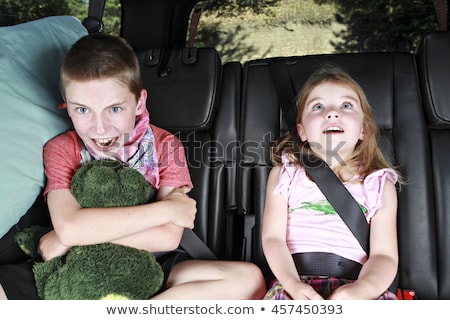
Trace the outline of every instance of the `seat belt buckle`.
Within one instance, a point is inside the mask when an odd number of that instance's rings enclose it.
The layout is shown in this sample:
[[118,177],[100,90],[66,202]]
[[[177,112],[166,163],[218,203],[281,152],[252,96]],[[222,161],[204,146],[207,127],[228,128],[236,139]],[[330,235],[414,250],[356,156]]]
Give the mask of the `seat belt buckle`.
[[400,300],[416,300],[415,290],[407,289],[398,289],[397,292],[397,298]]

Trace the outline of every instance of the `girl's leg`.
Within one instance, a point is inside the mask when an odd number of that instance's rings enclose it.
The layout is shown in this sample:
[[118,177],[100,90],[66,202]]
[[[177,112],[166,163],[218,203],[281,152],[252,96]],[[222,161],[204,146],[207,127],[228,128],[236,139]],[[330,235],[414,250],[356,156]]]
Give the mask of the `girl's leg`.
[[238,300],[245,299],[262,299],[266,290],[265,280],[259,268],[252,263],[239,261],[216,261],[194,260],[189,260],[176,264],[173,268],[166,284],[166,290],[151,299],[171,300],[175,299],[192,300],[217,300],[234,299]]

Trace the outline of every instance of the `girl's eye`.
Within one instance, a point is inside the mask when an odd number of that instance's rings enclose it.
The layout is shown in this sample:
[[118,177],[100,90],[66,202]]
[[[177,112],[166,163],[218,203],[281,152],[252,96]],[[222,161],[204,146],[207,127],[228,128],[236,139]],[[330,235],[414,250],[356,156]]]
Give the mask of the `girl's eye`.
[[117,106],[113,106],[112,108],[111,106],[111,110],[113,113],[117,113],[121,111],[122,109],[121,107]]
[[313,104],[312,110],[320,110],[324,107],[323,106],[322,104],[315,104],[314,106]]
[[78,113],[83,114],[88,113],[88,109],[84,107],[80,107],[76,108],[76,110]]
[[346,102],[342,104],[342,108],[347,109],[349,109],[353,107],[353,105],[351,104],[352,103]]

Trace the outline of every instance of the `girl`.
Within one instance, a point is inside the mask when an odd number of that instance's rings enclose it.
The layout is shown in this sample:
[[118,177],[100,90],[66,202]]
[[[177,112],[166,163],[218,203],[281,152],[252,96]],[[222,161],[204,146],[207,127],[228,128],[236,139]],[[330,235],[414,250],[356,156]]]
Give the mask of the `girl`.
[[[296,133],[299,137],[292,137],[290,133],[284,136],[272,151],[274,166],[269,175],[267,187],[262,234],[263,250],[269,265],[276,278],[264,299],[395,299],[395,295],[387,291],[397,272],[398,260],[396,224],[397,194],[395,185],[400,177],[383,156],[377,144],[377,126],[367,99],[361,87],[346,73],[336,66],[324,66],[313,73],[304,86],[297,100],[298,111]],[[308,175],[295,154],[298,150],[320,157],[330,166],[364,210],[367,222],[370,226],[370,255],[367,254],[336,212],[323,209],[330,207],[325,197]],[[355,275],[353,280],[332,276],[323,271],[323,264],[339,261],[340,265],[349,267]],[[320,268],[314,267],[320,257]],[[291,142],[299,140],[298,147]],[[324,255],[328,261],[323,261]]]

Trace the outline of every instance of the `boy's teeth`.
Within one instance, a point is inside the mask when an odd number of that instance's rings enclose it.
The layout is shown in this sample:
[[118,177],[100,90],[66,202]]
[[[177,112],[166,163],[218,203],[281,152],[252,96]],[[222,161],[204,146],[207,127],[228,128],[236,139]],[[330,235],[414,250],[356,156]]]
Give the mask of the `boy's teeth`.
[[95,139],[95,142],[98,146],[102,147],[106,147],[110,145],[113,141],[113,139],[111,138],[107,139]]

